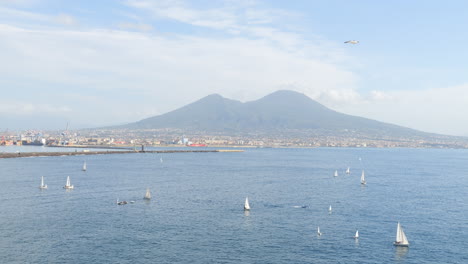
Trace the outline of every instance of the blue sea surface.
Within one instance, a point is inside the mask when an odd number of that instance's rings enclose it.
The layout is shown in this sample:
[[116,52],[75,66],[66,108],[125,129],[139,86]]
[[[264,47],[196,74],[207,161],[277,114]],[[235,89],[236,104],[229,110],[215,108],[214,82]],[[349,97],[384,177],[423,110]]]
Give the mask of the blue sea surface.
[[[468,151],[444,149],[388,149],[316,148],[312,149],[248,149],[244,152],[222,153],[136,153],[128,154],[0,159],[0,263],[420,263],[468,263]],[[410,248],[393,247],[398,220],[400,221],[410,242]],[[63,190],[67,175],[75,186],[74,190]],[[154,197],[151,201],[143,200],[146,188],[150,188]],[[360,186],[361,169],[366,171],[367,186]],[[243,204],[248,195],[252,211],[244,213]],[[42,175],[49,188],[41,191],[38,187]],[[116,204],[117,199],[136,202],[121,206]],[[352,239],[357,229],[361,235],[358,240]],[[85,160],[88,168],[87,172],[80,171]],[[318,238],[316,231],[319,225],[323,235]],[[349,176],[344,173],[348,165],[352,169]],[[339,177],[332,177],[336,169],[339,173]],[[333,213],[327,212],[331,204]]]

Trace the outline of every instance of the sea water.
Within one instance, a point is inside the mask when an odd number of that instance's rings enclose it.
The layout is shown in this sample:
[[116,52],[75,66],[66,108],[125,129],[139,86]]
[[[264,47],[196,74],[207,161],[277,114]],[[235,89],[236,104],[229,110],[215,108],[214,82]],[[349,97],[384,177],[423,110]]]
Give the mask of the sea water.
[[[264,149],[228,153],[141,153],[106,155],[21,158],[0,160],[0,259],[2,263],[468,263],[468,150],[333,148],[296,149]],[[393,247],[398,220],[400,221],[410,242],[410,248]],[[250,200],[251,211],[244,213],[243,206],[246,196]],[[68,175],[75,190],[63,190]],[[147,188],[151,188],[152,201],[142,200]],[[366,172],[367,186],[360,185],[361,170]],[[46,190],[39,190],[41,176],[45,176]],[[127,205],[116,205],[116,199],[129,201]],[[81,169],[85,159],[88,169],[85,173]],[[358,240],[353,239],[356,229],[361,234]],[[352,174],[344,174],[349,165]],[[323,235],[317,236],[318,225]],[[336,169],[339,173],[338,177],[333,176]]]

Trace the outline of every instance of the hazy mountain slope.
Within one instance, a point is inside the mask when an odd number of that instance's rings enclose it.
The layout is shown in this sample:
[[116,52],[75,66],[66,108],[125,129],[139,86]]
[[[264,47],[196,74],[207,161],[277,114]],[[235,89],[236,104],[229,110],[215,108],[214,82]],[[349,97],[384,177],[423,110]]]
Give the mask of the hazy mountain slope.
[[285,129],[313,129],[336,130],[349,129],[354,130],[379,132],[398,135],[414,134],[423,133],[415,130],[364,118],[343,114],[332,110],[298,92],[281,90],[266,96],[258,100],[245,103],[224,98],[219,95],[210,95],[186,106],[162,115],[144,119],[138,122],[122,126],[122,128],[170,128],[191,129],[207,131],[236,131],[240,132],[263,131],[275,131]]

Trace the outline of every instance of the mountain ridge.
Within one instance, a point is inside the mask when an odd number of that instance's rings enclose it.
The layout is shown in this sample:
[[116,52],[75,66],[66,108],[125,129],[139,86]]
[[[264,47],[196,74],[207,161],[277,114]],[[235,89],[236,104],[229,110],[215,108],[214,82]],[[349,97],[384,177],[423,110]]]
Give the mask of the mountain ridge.
[[361,117],[344,114],[330,109],[301,93],[288,90],[279,90],[256,100],[243,103],[239,101],[225,98],[218,94],[211,94],[187,105],[164,114],[143,119],[139,121],[116,127],[128,129],[153,129],[168,128],[205,131],[228,132],[235,133],[260,131],[265,132],[272,132],[284,130],[314,130],[318,129],[334,131],[339,130],[349,130],[370,131],[387,135],[401,136],[431,134],[412,129]]

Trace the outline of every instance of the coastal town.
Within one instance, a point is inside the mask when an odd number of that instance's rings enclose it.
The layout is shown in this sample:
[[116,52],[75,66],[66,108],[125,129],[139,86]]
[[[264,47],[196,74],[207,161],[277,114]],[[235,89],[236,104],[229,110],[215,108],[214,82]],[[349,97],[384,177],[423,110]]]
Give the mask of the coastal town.
[[51,131],[28,130],[24,131],[5,131],[0,134],[0,146],[23,145],[29,145],[59,147],[72,146],[119,148],[132,148],[144,146],[157,147],[232,147],[279,148],[283,147],[298,148],[331,147],[380,148],[468,148],[468,139],[464,137],[447,136],[434,134],[430,137],[420,137],[410,136],[397,138],[380,134],[364,133],[357,131],[322,131],[318,130],[306,131],[287,131],[263,133],[262,132],[238,134],[231,135],[218,132],[194,131],[184,131],[176,129],[114,130],[106,129],[101,130]]

